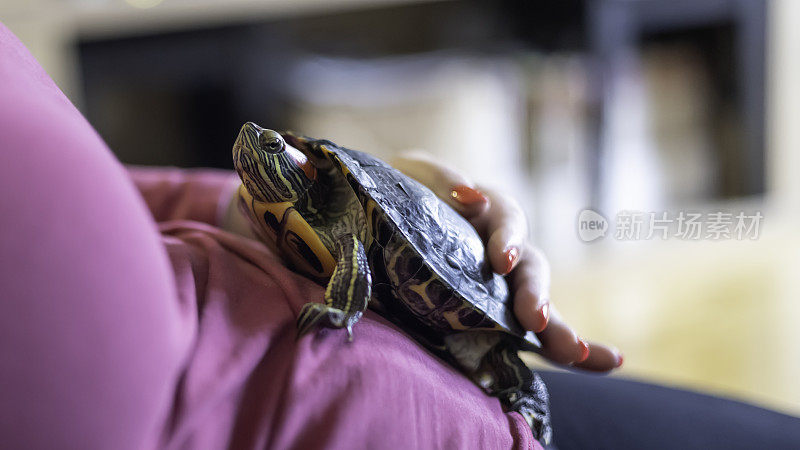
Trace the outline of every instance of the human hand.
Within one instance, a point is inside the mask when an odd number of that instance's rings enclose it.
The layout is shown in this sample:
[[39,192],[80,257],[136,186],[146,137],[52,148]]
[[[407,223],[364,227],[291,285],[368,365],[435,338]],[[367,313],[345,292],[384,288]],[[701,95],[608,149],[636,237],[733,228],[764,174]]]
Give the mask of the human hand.
[[596,372],[606,372],[621,366],[623,358],[619,351],[607,345],[584,341],[563,319],[555,307],[550,302],[550,271],[548,262],[540,250],[531,243],[528,236],[528,224],[522,209],[511,197],[489,189],[479,188],[464,175],[437,162],[427,153],[413,152],[404,154],[392,161],[393,166],[425,185],[468,220],[476,229],[485,243],[491,265],[496,273],[507,276],[513,298],[515,315],[524,328],[535,332],[542,343],[541,355],[554,363]]

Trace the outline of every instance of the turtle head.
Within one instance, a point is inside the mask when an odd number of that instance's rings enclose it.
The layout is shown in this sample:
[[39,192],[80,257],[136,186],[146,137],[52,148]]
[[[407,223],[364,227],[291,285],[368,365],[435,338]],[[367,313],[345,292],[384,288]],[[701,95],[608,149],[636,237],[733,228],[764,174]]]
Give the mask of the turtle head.
[[288,145],[278,132],[262,128],[250,121],[243,125],[233,147],[233,163],[245,187],[256,200],[269,203],[297,201],[311,186],[316,178],[316,169],[304,154]]

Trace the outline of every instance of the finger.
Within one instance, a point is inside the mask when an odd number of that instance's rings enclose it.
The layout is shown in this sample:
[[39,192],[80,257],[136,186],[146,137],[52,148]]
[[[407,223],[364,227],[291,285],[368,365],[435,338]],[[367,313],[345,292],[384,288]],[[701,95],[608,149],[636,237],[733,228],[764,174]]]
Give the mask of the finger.
[[538,336],[542,344],[542,356],[558,364],[567,365],[575,363],[581,363],[587,360],[590,353],[590,348],[583,340],[579,338],[572,328],[565,323],[555,307],[551,305],[549,322],[546,327]]
[[596,372],[607,372],[621,366],[623,362],[623,355],[616,349],[602,344],[594,343],[589,343],[589,355],[585,361],[573,364],[573,367]]
[[546,329],[538,335],[543,345],[541,355],[558,364],[596,372],[606,372],[621,366],[623,362],[623,356],[619,351],[611,347],[596,343],[587,343],[577,336],[573,329],[564,322],[557,310],[551,307],[551,317]]
[[538,333],[543,331],[548,324],[550,306],[549,302],[550,278],[550,270],[549,265],[540,251],[529,244],[525,249],[523,258],[510,277],[510,284],[512,293],[514,312],[521,325],[526,329]]
[[423,152],[415,151],[403,154],[392,161],[394,167],[410,177],[415,179],[429,188],[441,199],[451,206],[463,216],[468,219],[478,216],[488,208],[489,198],[476,188],[473,182],[461,173],[436,162],[431,155]]
[[488,210],[471,220],[476,229],[485,240],[490,262],[494,271],[500,274],[509,274],[523,258],[524,244],[528,236],[528,223],[523,210],[514,200],[509,197],[491,190],[483,189],[489,199],[489,206]]

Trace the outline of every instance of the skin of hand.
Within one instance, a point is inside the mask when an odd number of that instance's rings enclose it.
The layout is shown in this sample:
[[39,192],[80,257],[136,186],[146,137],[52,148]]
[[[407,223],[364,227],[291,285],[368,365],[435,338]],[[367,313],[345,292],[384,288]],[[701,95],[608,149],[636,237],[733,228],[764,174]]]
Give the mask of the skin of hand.
[[584,341],[563,319],[557,310],[550,302],[550,271],[548,262],[540,250],[531,244],[528,238],[528,224],[522,209],[511,197],[476,185],[464,175],[437,162],[428,154],[421,152],[408,152],[394,159],[391,163],[394,167],[425,185],[462,215],[474,226],[485,242],[490,261],[495,272],[507,276],[513,297],[515,315],[526,329],[536,332],[543,346],[541,355],[555,364],[597,372],[606,372],[621,366],[623,361],[622,353],[612,347],[597,343]]
[[[421,152],[407,152],[391,161],[394,167],[425,185],[468,220],[474,226],[485,242],[490,261],[495,272],[507,276],[514,303],[514,312],[522,326],[536,333],[543,345],[541,355],[555,364],[597,372],[606,372],[621,366],[623,358],[620,352],[612,347],[597,343],[584,341],[568,326],[554,306],[549,302],[550,271],[548,262],[540,250],[531,244],[528,238],[528,224],[522,209],[512,198],[492,190],[478,187],[464,175],[435,161],[431,155]],[[249,220],[238,207],[238,195],[234,192],[221,224],[224,230],[257,240],[249,224]],[[266,243],[273,251],[277,251],[274,244]]]

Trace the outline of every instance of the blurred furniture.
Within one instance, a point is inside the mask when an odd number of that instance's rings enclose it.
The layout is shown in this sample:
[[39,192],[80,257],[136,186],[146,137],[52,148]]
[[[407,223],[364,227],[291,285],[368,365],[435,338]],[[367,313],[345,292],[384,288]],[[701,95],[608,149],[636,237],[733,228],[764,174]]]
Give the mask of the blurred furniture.
[[[703,50],[713,74],[714,88],[713,116],[725,121],[729,116],[725,113],[732,109],[736,111],[733,124],[716,123],[715,146],[719,165],[728,170],[720,171],[720,197],[735,197],[759,194],[764,192],[765,104],[766,2],[759,0],[682,0],[665,2],[657,0],[601,0],[587,3],[587,34],[588,44],[596,65],[593,70],[596,119],[594,125],[595,142],[599,142],[606,124],[604,118],[604,103],[612,93],[609,84],[622,60],[635,50],[641,41],[659,39],[689,39]],[[599,144],[593,156],[595,168],[592,173],[596,195],[602,193],[602,183],[598,179],[604,149]],[[726,129],[732,126],[739,128],[741,134],[733,138]]]
[[[515,57],[523,52],[572,52],[585,54],[589,62],[589,116],[588,171],[591,205],[601,205],[604,191],[603,165],[609,150],[602,136],[608,126],[607,105],[620,61],[650,42],[689,40],[699,47],[714,81],[711,86],[713,147],[718,173],[713,196],[727,198],[764,193],[764,59],[766,2],[762,0],[715,0],[663,2],[657,0],[537,1],[508,0],[499,2],[460,1],[440,2],[356,2],[332,11],[320,5],[299,12],[281,13],[282,2],[271,15],[262,5],[249,17],[235,9],[223,26],[206,22],[200,27],[177,21],[176,32],[153,17],[156,27],[143,20],[121,22],[119,34],[108,28],[92,27],[79,39],[79,57],[87,115],[123,160],[140,163],[231,166],[218,149],[227,147],[234,129],[247,117],[279,126],[291,125],[286,111],[292,100],[287,94],[291,66],[312,56],[343,57],[366,59],[449,50],[468,54]],[[167,124],[161,114],[180,118]],[[155,130],[148,135],[136,132],[137,128]]]

